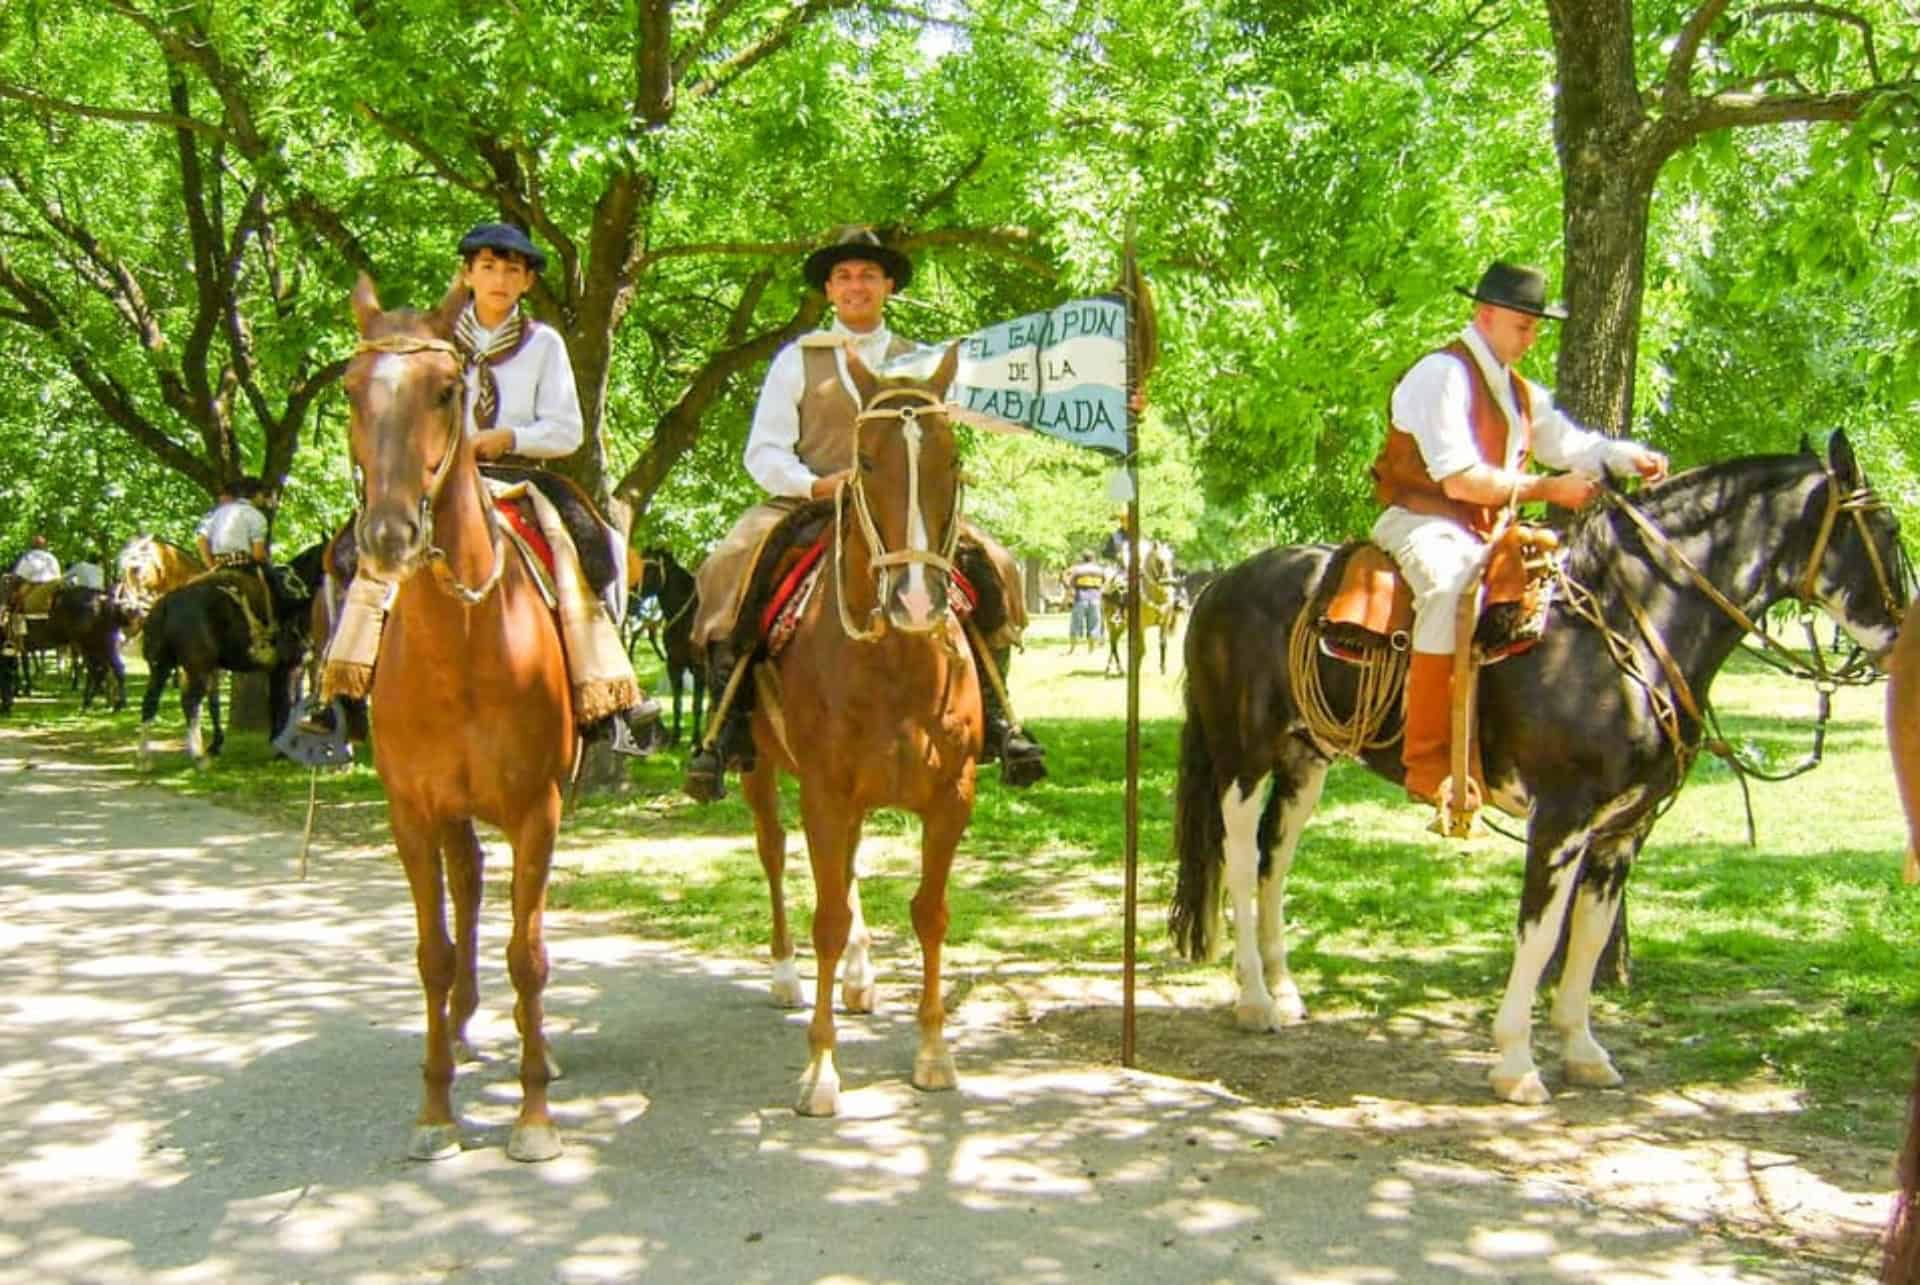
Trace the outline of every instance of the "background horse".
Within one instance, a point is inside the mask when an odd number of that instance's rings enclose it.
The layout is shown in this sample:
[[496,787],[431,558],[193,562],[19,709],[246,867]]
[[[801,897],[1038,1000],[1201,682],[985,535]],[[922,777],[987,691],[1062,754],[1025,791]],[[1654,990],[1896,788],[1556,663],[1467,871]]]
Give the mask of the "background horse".
[[[1141,547],[1141,623],[1143,638],[1148,629],[1157,629],[1160,672],[1165,675],[1169,638],[1176,634],[1188,607],[1184,587],[1176,570],[1174,548],[1165,541],[1145,541]],[[1121,549],[1122,569],[1102,590],[1103,619],[1110,646],[1105,675],[1111,677],[1125,674],[1120,648],[1127,635],[1128,590],[1125,566],[1126,550]]]
[[[147,615],[141,645],[150,675],[142,705],[140,760],[149,763],[151,731],[168,680],[179,670],[182,708],[187,724],[186,749],[198,767],[225,744],[221,715],[220,672],[266,672],[270,712],[269,743],[283,729],[290,711],[294,680],[307,648],[306,622],[311,600],[289,591],[293,586],[274,575],[265,576],[272,597],[273,621],[265,638],[256,637],[253,626],[259,615],[251,606],[242,607],[239,572],[223,572],[205,576],[163,596]],[[211,741],[203,741],[200,718],[203,706],[210,711],[213,726]]]
[[911,915],[923,954],[923,984],[918,1014],[919,1043],[910,1080],[923,1091],[953,1088],[957,1077],[945,1037],[940,962],[948,918],[946,887],[955,848],[971,817],[983,727],[979,681],[961,624],[948,609],[951,561],[960,520],[954,438],[940,401],[957,365],[957,348],[949,352],[929,385],[891,379],[883,385],[849,352],[847,366],[861,394],[853,477],[841,487],[822,577],[784,650],[757,666],[763,695],[754,712],[756,767],[742,777],[743,794],[753,811],[758,852],[771,889],[776,1000],[801,1002],[783,896],[785,834],[779,819],[778,778],[783,771],[800,779],[800,804],[817,898],[812,935],[818,971],[809,1049],[795,1108],[804,1115],[833,1115],[838,1106],[832,990],[842,956],[854,941],[845,997],[851,1010],[871,1008],[873,991],[864,923],[860,921],[855,858],[866,814],[879,807],[915,812],[922,822],[921,875]]
[[185,585],[207,569],[195,553],[150,534],[133,536],[122,548],[117,559],[119,575],[114,594],[132,613],[129,636],[139,631],[146,613],[166,594]]
[[[542,925],[551,858],[576,742],[568,675],[557,623],[494,514],[466,436],[461,363],[450,337],[467,292],[455,287],[434,313],[382,312],[372,283],[362,275],[351,298],[361,340],[345,374],[353,460],[366,481],[358,533],[358,571],[397,583],[372,680],[374,759],[388,798],[391,829],[414,901],[427,1020],[422,1104],[408,1149],[414,1159],[439,1159],[460,1150],[450,1099],[456,1050],[466,1057],[466,1026],[477,1005],[477,937],[483,855],[473,824],[476,818],[501,828],[512,847],[512,930],[506,953],[521,1040],[521,1107],[507,1146],[509,1157],[529,1161],[551,1159],[562,1147],[547,1106],[553,1068],[543,1030],[542,997],[549,969]],[[456,937],[446,933],[445,890],[451,886]]]
[[693,623],[699,611],[695,577],[665,547],[649,547],[640,554],[641,573],[632,590],[636,601],[651,597],[659,605],[659,627],[646,629],[650,646],[663,663],[672,695],[672,720],[670,743],[678,745],[681,740],[683,691],[691,687],[691,737],[696,746],[701,739],[706,682],[705,665],[696,660],[691,641]]
[[[1589,1029],[1589,989],[1634,857],[1701,744],[1699,715],[1688,711],[1689,692],[1703,702],[1714,675],[1748,630],[1705,587],[1749,620],[1791,594],[1819,603],[1872,655],[1892,645],[1909,577],[1895,519],[1867,490],[1844,434],[1834,435],[1827,464],[1812,454],[1743,458],[1700,469],[1581,516],[1568,536],[1565,579],[1592,589],[1605,632],[1569,607],[1564,580],[1543,640],[1480,674],[1480,734],[1489,798],[1514,816],[1528,816],[1526,867],[1512,967],[1493,1030],[1500,1058],[1489,1077],[1498,1096],[1517,1103],[1547,1100],[1531,1054],[1531,1011],[1538,981],[1571,915],[1566,960],[1551,1016],[1564,1041],[1564,1073],[1576,1085],[1612,1085],[1621,1079]],[[1195,960],[1210,955],[1220,933],[1221,873],[1233,905],[1238,1022],[1246,1028],[1276,1029],[1305,1015],[1286,962],[1282,893],[1298,840],[1319,797],[1331,758],[1310,735],[1289,677],[1286,641],[1297,615],[1315,607],[1337,550],[1326,545],[1271,549],[1227,571],[1196,604],[1186,645],[1187,691],[1174,831],[1180,867],[1170,925],[1176,944]],[[1335,710],[1351,709],[1359,670],[1319,655],[1320,682]],[[1364,763],[1379,775],[1401,779],[1399,737],[1365,751]],[[1626,652],[1639,677],[1628,676],[1609,649]],[[1636,612],[1652,624],[1643,636]]]
[[47,623],[49,636],[55,644],[68,648],[74,658],[77,675],[84,675],[81,709],[89,709],[94,696],[105,693],[111,683],[110,708],[116,712],[124,707],[126,699],[125,674],[120,649],[124,634],[137,614],[115,596],[101,590],[66,585],[56,596]]

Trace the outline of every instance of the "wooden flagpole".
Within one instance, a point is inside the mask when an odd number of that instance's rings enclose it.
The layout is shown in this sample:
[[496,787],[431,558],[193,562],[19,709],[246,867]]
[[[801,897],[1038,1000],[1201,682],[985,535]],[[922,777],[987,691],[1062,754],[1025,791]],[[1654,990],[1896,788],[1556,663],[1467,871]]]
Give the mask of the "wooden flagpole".
[[1124,806],[1125,825],[1123,918],[1124,922],[1121,1062],[1124,1067],[1134,1067],[1136,1023],[1135,999],[1140,750],[1140,663],[1143,652],[1140,583],[1140,499],[1137,457],[1138,431],[1133,407],[1140,379],[1137,283],[1140,279],[1135,254],[1133,218],[1129,215],[1124,250],[1122,278],[1128,313],[1126,444],[1128,565],[1127,570],[1127,715]]

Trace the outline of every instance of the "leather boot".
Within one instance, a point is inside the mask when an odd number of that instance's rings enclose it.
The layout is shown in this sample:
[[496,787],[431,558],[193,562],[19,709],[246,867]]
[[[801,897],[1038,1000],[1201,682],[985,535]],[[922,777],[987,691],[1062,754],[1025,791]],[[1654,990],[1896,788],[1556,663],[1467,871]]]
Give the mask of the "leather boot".
[[[712,802],[725,797],[725,771],[730,767],[742,772],[752,771],[758,762],[752,735],[753,687],[751,670],[742,675],[731,704],[713,713],[719,724],[689,757],[682,790],[698,802]],[[725,693],[737,663],[750,665],[752,658],[736,663],[731,649],[716,644],[709,648],[709,690]]]
[[1011,648],[996,649],[991,657],[1001,677],[1001,684],[995,684],[979,664],[979,650],[975,651],[983,704],[983,746],[979,763],[1000,761],[1002,782],[1012,787],[1024,788],[1046,777],[1045,749],[1019,725],[1011,721],[1000,697],[999,685],[1004,684],[1011,659]]
[[1440,786],[1450,773],[1450,703],[1453,657],[1449,655],[1415,652],[1411,656],[1406,681],[1406,712],[1402,754],[1405,788],[1412,799],[1437,804]]

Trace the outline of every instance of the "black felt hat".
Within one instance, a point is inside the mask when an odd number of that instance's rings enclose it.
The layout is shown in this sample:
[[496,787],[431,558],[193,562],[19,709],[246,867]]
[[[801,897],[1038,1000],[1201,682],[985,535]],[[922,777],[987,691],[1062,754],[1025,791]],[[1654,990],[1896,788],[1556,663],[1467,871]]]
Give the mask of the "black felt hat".
[[543,271],[546,265],[545,255],[534,245],[523,230],[513,225],[500,222],[490,222],[477,225],[462,238],[459,244],[459,252],[463,258],[469,258],[482,249],[521,256],[535,273]]
[[1569,315],[1563,305],[1546,303],[1546,276],[1540,269],[1497,261],[1489,266],[1476,287],[1470,290],[1456,285],[1457,292],[1476,301],[1556,320],[1564,320]]
[[913,266],[905,254],[883,244],[877,234],[869,227],[853,227],[840,230],[833,242],[814,251],[805,260],[803,271],[806,281],[814,288],[824,290],[828,276],[836,265],[846,260],[860,260],[877,263],[891,280],[895,290],[904,289],[912,278]]

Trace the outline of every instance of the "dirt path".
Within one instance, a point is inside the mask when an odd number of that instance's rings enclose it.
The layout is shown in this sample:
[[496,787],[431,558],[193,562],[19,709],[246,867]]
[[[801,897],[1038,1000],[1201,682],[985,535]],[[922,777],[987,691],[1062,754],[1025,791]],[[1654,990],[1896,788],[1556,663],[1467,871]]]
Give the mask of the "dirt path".
[[[323,850],[307,883],[293,880],[296,835],[52,756],[19,727],[0,731],[0,1281],[1023,1281],[1788,1281],[1865,1279],[1885,1198],[1887,1161],[1777,1148],[1765,1121],[1788,1104],[1664,1100],[1594,1092],[1523,1111],[1484,1101],[1465,1050],[1459,1072],[1397,1095],[1309,1108],[1264,1107],[1221,1085],[1121,1069],[1092,1060],[1116,1038],[1109,986],[1012,971],[953,979],[959,1092],[924,1096],[908,1088],[916,960],[883,959],[881,1015],[842,1021],[844,1113],[831,1122],[796,1118],[787,1105],[804,1053],[803,1019],[768,1006],[761,962],[700,957],[622,934],[589,915],[552,917],[551,1028],[566,1076],[554,1089],[567,1152],[545,1166],[517,1166],[502,1153],[517,1094],[501,900],[490,888],[477,1036],[489,1060],[456,1084],[468,1149],[437,1165],[402,1158],[417,1095],[420,1021],[411,915],[397,869],[383,851]],[[1302,1028],[1303,1039],[1229,1043],[1218,1011],[1180,1009],[1143,1024],[1143,1062],[1188,1074],[1219,1052],[1212,1076],[1246,1082],[1251,1059],[1288,1058],[1300,1076],[1374,1041],[1336,1026]]]

